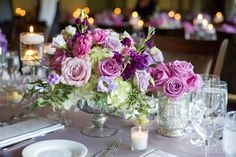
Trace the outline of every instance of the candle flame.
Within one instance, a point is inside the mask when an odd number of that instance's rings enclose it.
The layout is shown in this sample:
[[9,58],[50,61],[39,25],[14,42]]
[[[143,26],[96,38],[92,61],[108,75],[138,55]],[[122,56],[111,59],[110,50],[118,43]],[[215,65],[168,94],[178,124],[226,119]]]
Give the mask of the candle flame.
[[138,12],[137,11],[133,11],[132,13],[132,17],[136,18],[137,16],[138,18]]
[[169,17],[174,17],[175,16],[175,12],[173,11],[169,11],[168,14]]
[[142,20],[138,20],[138,26],[141,27],[144,25],[144,21]]
[[174,17],[175,17],[176,20],[180,20],[181,19],[181,15],[178,13],[176,13]]
[[220,12],[217,12],[216,15],[217,18],[220,18],[224,15]]
[[114,9],[114,13],[117,15],[121,14],[121,9],[118,7]]
[[198,19],[201,20],[203,19],[203,14],[199,13],[197,16]]
[[213,30],[214,28],[215,27],[211,24],[209,24],[208,27],[209,30]]
[[34,31],[34,29],[32,25],[29,27],[30,33],[33,33]]
[[208,25],[208,20],[206,19],[204,19],[202,23],[204,24],[202,25]]

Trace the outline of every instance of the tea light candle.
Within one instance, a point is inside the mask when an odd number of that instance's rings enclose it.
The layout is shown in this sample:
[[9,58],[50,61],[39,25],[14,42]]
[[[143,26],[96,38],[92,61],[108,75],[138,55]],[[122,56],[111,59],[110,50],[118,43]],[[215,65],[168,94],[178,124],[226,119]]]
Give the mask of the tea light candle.
[[211,24],[209,24],[208,27],[207,32],[210,34],[215,34],[215,29],[213,25]]
[[142,151],[146,149],[148,145],[148,129],[138,126],[131,128],[131,150],[134,151]]
[[39,44],[44,42],[44,37],[43,35],[38,33],[34,33],[34,29],[33,26],[30,26],[30,32],[27,32],[20,35],[20,41],[26,44]]

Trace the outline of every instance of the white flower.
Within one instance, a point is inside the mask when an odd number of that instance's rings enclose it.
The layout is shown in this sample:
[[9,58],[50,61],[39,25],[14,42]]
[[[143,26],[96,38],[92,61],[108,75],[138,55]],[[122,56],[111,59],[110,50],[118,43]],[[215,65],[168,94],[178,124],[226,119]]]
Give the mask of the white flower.
[[153,57],[156,62],[163,62],[164,60],[164,58],[162,52],[155,46],[150,49],[150,53]]
[[74,36],[76,32],[76,28],[70,25],[66,27],[65,26],[65,30],[69,35]]
[[55,53],[56,49],[51,46],[53,45],[50,44],[45,46],[44,45],[45,52],[48,54],[53,55]]
[[66,43],[64,39],[62,34],[61,34],[57,35],[57,36],[53,38],[52,43],[52,47],[57,48],[66,48]]

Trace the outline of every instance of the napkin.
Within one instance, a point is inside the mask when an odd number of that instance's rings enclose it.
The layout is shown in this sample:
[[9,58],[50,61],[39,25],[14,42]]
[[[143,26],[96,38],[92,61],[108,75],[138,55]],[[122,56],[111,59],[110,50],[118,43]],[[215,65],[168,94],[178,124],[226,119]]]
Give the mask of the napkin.
[[178,156],[171,154],[168,153],[160,150],[152,150],[148,152],[141,156],[139,157],[178,157]]
[[36,118],[28,120],[14,124],[6,126],[1,127],[0,130],[0,148],[1,148],[29,139],[47,134],[48,133],[64,128],[64,125],[61,124],[55,121],[49,120],[45,118],[39,117],[40,118]]

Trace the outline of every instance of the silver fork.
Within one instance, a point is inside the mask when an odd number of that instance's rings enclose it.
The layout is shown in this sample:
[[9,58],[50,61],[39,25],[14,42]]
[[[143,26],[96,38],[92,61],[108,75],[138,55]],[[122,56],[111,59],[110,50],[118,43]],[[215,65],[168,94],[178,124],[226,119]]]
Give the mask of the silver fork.
[[105,157],[105,156],[110,154],[111,152],[112,151],[113,151],[112,155],[113,153],[113,156],[118,149],[121,142],[121,139],[116,139],[118,140],[115,140],[112,144],[108,146],[106,150],[101,151],[97,154],[92,157],[101,157],[99,156]]
[[121,143],[121,139],[117,139],[108,151],[105,155],[105,157],[113,157],[117,150],[118,150]]

